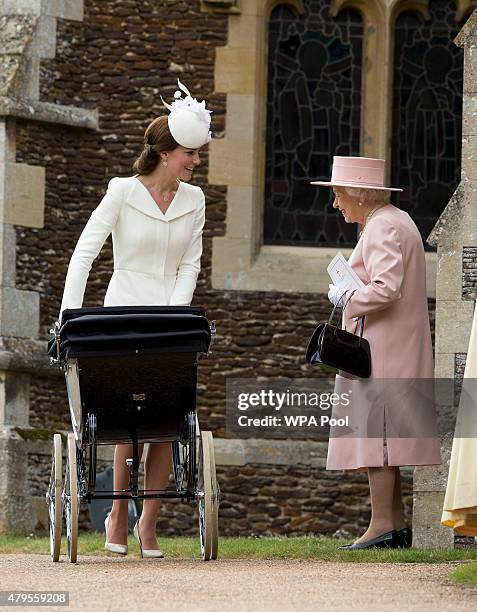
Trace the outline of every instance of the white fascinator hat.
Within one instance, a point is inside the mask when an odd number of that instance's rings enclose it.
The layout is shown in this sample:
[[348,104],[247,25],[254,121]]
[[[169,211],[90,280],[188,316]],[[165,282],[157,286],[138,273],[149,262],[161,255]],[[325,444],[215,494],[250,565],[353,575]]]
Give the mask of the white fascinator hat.
[[[164,105],[170,112],[168,119],[168,126],[172,136],[176,142],[184,147],[192,149],[197,149],[208,143],[211,139],[210,125],[211,123],[210,111],[205,108],[205,101],[199,102],[192,97],[188,89],[178,79],[178,85],[179,89],[174,94],[175,101],[170,104],[166,103],[161,96],[161,99]],[[184,93],[186,97],[182,97]]]

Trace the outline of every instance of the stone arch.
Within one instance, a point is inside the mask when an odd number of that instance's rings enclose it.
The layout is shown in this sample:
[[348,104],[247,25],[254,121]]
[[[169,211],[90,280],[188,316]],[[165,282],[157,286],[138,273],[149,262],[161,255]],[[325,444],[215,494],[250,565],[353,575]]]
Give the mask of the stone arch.
[[391,23],[393,27],[399,15],[404,12],[412,12],[422,17],[426,21],[430,20],[431,17],[429,8],[430,0],[394,0],[391,6]]
[[296,16],[303,14],[304,10],[303,4],[302,0],[266,0],[263,9],[263,16],[268,20],[272,12],[276,7],[280,6],[284,6],[290,8],[294,12]]
[[469,16],[472,11],[477,7],[477,0],[455,0],[457,9],[455,18],[456,22],[460,22],[464,17]]
[[384,20],[385,16],[385,8],[380,0],[332,0],[330,12],[335,17],[342,9],[353,9],[359,12],[365,21],[376,24]]
[[[391,15],[392,23],[394,23],[400,13],[407,11],[418,13],[426,20],[430,20],[430,13],[429,8],[430,0],[394,0],[391,6]],[[477,0],[453,0],[455,4],[456,8],[455,20],[457,23],[461,21],[473,11],[477,6]]]

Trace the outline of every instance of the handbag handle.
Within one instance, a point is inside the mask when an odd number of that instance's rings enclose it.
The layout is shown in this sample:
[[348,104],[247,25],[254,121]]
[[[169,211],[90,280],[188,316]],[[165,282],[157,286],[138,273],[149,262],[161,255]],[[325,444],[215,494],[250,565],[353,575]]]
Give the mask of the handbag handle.
[[[340,316],[338,320],[338,323],[334,332],[335,337],[337,335],[338,327],[341,323],[344,311],[349,301],[355,292],[357,290],[353,290],[350,294],[346,301],[346,302],[342,308]],[[332,324],[335,311],[343,297],[347,293],[346,289],[340,298],[334,306],[328,321],[329,324]],[[359,340],[358,344],[361,345],[361,342],[364,330],[365,315],[357,319],[361,319],[361,324],[359,336]],[[356,334],[356,330],[358,326],[358,321],[357,321],[354,334]]]

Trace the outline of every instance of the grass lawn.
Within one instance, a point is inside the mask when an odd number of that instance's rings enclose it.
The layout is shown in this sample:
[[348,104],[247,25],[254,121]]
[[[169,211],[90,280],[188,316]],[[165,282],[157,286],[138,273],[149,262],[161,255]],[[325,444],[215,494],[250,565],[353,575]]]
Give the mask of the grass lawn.
[[477,563],[473,562],[462,566],[458,568],[453,572],[452,577],[454,581],[472,586],[477,587]]
[[[337,551],[335,547],[348,542],[327,537],[299,537],[291,538],[281,537],[271,538],[221,537],[219,541],[219,558],[226,559],[298,559],[343,562],[418,563],[436,563],[443,562],[477,560],[477,550],[417,550],[413,549],[395,550]],[[18,536],[0,535],[0,554],[27,553],[49,554],[49,538],[32,536],[26,537]],[[160,541],[162,549],[168,558],[197,559],[201,558],[199,541],[198,537],[161,537]],[[78,555],[105,554],[104,548],[104,535],[95,533],[80,533]],[[477,562],[458,569],[472,573],[473,568],[474,583],[477,584]],[[129,539],[130,554],[139,556],[139,547],[131,535]],[[66,539],[63,535],[62,552],[66,555]]]

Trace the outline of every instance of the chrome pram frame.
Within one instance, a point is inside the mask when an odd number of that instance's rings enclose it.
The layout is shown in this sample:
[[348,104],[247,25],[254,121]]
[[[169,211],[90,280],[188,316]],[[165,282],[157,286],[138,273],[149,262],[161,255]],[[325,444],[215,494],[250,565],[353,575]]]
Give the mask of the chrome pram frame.
[[[197,502],[201,551],[203,560],[217,559],[218,541],[218,509],[221,493],[217,482],[212,432],[200,431],[195,402],[196,372],[199,359],[210,355],[216,332],[215,321],[208,323],[204,310],[187,307],[108,307],[100,309],[90,308],[64,311],[62,326],[56,321],[50,332],[52,336],[49,345],[50,363],[64,371],[68,397],[72,432],[67,434],[66,464],[63,480],[62,449],[62,436],[56,433],[53,438],[52,464],[49,487],[46,494],[50,523],[50,552],[53,561],[59,561],[63,508],[65,514],[69,561],[77,561],[78,520],[80,502],[96,499],[128,499],[173,498]],[[145,382],[162,356],[182,377],[181,393],[172,385],[153,385],[151,394],[127,388],[127,397],[122,390],[120,409],[117,399],[106,400],[101,378],[104,373],[97,374],[103,358],[108,365],[116,364],[123,387],[135,379],[134,372]],[[176,490],[150,491],[139,488],[139,444],[144,442],[170,442],[172,446],[173,472]],[[95,492],[97,444],[132,443],[132,457],[127,460],[130,476],[129,488],[121,491]],[[180,324],[187,322],[186,329],[197,323],[202,342],[197,341],[197,329],[192,344],[188,340],[188,331],[180,331]],[[176,407],[176,412],[165,413],[159,409],[171,395],[171,389],[175,391],[171,405]],[[168,331],[167,324],[171,321],[179,328],[176,333]],[[131,360],[136,368],[128,378],[128,365]],[[105,332],[101,327],[105,322],[114,328]],[[124,325],[133,324],[135,331],[132,335]],[[201,349],[192,354],[191,349],[200,345]],[[146,371],[143,376],[141,370],[141,358]],[[204,342],[205,326],[209,336]],[[175,341],[178,345],[177,351],[172,350]],[[124,332],[118,334],[117,323]],[[114,348],[108,346],[108,337]],[[154,398],[161,401],[154,405]]]

